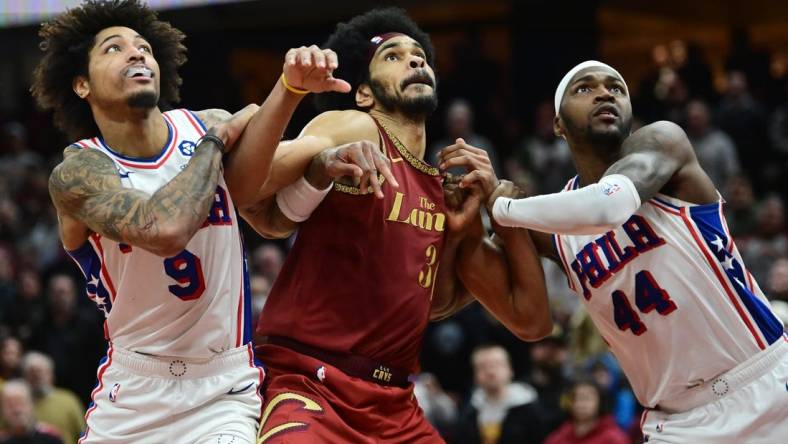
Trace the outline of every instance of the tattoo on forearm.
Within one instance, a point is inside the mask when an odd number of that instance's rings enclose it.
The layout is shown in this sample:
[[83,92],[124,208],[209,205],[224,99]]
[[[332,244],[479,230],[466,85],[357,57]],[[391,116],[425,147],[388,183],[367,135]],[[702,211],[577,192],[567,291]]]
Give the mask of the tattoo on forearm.
[[220,170],[221,154],[217,148],[212,146],[202,146],[195,154],[185,169],[151,196],[141,191],[122,187],[115,165],[105,154],[91,149],[69,156],[52,171],[49,184],[50,193],[55,204],[60,210],[77,218],[94,230],[114,240],[146,245],[155,242],[165,224],[184,228],[192,235],[203,222],[213,201]]

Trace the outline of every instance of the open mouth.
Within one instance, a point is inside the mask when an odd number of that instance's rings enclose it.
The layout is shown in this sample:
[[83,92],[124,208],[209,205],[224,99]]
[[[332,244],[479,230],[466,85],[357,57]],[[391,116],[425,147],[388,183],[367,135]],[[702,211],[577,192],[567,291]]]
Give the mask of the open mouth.
[[147,67],[142,65],[135,65],[128,68],[125,73],[125,78],[143,78],[152,79],[154,75],[153,71]]
[[609,105],[603,105],[598,108],[593,114],[594,117],[598,117],[615,118],[619,117],[619,113],[616,107],[608,104]]
[[430,76],[425,73],[417,73],[412,76],[406,79],[402,83],[402,88],[403,90],[409,86],[413,84],[419,84],[429,86],[434,89],[434,82]]

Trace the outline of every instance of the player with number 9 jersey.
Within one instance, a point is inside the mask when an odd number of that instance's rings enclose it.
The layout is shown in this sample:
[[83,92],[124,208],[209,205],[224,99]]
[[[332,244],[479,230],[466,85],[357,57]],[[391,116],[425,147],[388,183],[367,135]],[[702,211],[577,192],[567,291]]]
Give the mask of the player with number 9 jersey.
[[[247,344],[250,340],[248,277],[235,210],[224,180],[220,175],[213,203],[206,220],[181,252],[171,257],[163,258],[144,249],[120,243],[97,234],[92,234],[82,247],[68,252],[86,277],[88,296],[106,316],[105,336],[114,346],[149,355],[207,359],[218,353]],[[114,162],[123,186],[152,194],[168,182],[186,166],[194,152],[196,142],[204,135],[206,130],[196,115],[184,108],[163,113],[170,137],[158,157],[142,160],[129,158],[116,152],[99,137],[77,141],[73,146],[100,151]]]

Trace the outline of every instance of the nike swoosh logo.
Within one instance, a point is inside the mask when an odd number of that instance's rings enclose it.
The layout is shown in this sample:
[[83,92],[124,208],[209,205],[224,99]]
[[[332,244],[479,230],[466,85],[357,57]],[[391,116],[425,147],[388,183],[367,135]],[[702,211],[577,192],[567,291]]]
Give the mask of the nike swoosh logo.
[[391,162],[394,163],[402,162],[404,160],[400,157],[396,157],[398,158],[391,158]]
[[254,385],[254,381],[243,388],[239,390],[236,390],[232,389],[226,393],[229,395],[239,394],[244,392]]

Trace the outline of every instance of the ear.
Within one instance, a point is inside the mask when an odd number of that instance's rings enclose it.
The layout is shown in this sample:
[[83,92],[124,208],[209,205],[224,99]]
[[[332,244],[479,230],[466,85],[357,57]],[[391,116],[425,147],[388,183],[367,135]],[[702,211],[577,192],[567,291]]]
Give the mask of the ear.
[[356,105],[360,108],[365,109],[372,108],[375,103],[374,95],[372,93],[371,89],[368,84],[365,83],[358,86],[355,96]]
[[90,87],[89,82],[87,78],[83,76],[77,76],[72,83],[72,88],[76,95],[82,99],[86,99],[90,93]]
[[553,126],[554,132],[554,133],[557,137],[561,137],[565,139],[566,139],[562,123],[559,115],[557,114],[554,118]]

